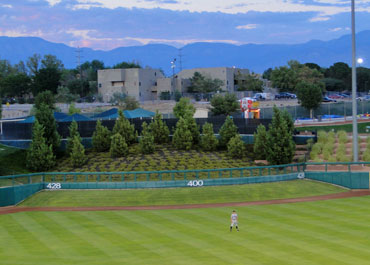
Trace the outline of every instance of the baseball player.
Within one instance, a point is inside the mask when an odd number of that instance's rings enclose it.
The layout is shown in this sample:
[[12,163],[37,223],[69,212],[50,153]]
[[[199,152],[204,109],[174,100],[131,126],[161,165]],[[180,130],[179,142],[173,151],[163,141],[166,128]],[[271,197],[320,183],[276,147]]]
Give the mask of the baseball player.
[[233,210],[231,215],[231,219],[230,232],[231,232],[234,225],[235,225],[237,231],[239,231],[238,226],[238,216],[235,210]]

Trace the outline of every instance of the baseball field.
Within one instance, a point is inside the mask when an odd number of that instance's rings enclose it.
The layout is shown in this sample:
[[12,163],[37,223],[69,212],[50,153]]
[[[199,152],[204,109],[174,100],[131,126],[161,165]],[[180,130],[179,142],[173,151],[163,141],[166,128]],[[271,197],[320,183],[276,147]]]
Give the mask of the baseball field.
[[[370,264],[370,196],[309,202],[231,207],[220,207],[189,209],[117,211],[35,211],[0,215],[0,264],[162,264],[259,264],[284,265],[315,264],[320,265],[339,264]],[[204,203],[263,200],[282,198],[290,198],[338,193],[347,191],[336,186],[310,181],[290,181],[288,182],[220,187],[215,188],[121,191],[45,191],[33,196],[18,207],[47,206],[137,205],[166,205],[170,202],[175,205],[187,203]],[[240,232],[229,231],[230,213],[234,209],[238,212]]]

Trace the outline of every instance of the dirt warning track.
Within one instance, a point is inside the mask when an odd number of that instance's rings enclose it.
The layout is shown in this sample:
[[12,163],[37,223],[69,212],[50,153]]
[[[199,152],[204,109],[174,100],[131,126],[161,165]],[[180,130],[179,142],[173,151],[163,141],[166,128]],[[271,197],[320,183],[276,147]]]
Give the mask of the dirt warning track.
[[358,190],[354,191],[351,191],[325,195],[307,197],[286,199],[268,200],[263,201],[241,202],[222,203],[204,204],[171,205],[149,206],[115,206],[83,207],[17,207],[19,206],[1,207],[0,210],[0,215],[5,214],[24,212],[39,211],[105,211],[124,210],[128,211],[133,210],[156,210],[179,209],[211,208],[218,207],[231,207],[246,206],[259,205],[280,204],[317,201],[336,199],[356,197],[366,196],[370,196],[370,190]]

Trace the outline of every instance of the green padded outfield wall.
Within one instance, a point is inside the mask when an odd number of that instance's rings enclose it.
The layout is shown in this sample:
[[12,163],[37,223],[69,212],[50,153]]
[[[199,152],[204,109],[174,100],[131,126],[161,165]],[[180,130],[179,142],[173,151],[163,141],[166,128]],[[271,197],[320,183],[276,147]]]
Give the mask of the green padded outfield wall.
[[369,172],[309,172],[305,171],[305,178],[316,180],[320,181],[334,184],[352,189],[369,189]]
[[36,183],[34,184],[27,184],[23,185],[15,186],[0,188],[0,206],[6,206],[13,205],[17,204],[35,193],[43,189],[44,185],[43,183]]

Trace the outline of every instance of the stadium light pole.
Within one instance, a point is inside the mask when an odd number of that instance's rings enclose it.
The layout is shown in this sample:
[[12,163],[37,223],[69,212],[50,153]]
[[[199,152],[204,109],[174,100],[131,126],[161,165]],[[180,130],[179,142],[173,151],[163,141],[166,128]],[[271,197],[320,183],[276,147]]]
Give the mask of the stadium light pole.
[[356,100],[357,90],[356,69],[356,52],[355,31],[355,1],[351,0],[351,17],[352,39],[352,107],[353,129],[352,146],[353,152],[353,160],[354,162],[358,162],[358,138],[357,117],[357,104]]

